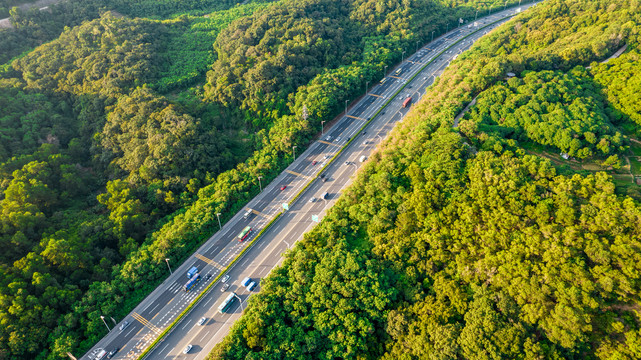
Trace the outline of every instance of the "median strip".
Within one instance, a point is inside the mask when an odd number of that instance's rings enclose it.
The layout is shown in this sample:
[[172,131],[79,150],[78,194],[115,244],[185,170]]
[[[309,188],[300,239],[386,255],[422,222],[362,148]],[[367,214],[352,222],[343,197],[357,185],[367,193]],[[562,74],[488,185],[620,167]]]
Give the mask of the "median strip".
[[141,354],[138,358],[140,360],[144,359],[150,353],[163,341],[165,336],[176,326],[180,323],[185,316],[195,307],[219,280],[222,276],[230,270],[236,263],[260,238],[264,232],[268,230],[283,213],[279,212],[253,239],[222,271],[196,298],[196,299],[187,306],[176,318]]

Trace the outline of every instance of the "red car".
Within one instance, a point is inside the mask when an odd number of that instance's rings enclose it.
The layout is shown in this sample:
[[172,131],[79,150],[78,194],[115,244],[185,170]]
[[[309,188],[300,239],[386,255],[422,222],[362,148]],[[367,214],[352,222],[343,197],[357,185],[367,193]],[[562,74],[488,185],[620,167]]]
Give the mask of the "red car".
[[316,165],[317,163],[317,162],[315,159],[313,162],[312,160],[312,165]]
[[286,189],[287,187],[287,185],[283,185],[283,187],[282,185],[280,189],[281,191]]

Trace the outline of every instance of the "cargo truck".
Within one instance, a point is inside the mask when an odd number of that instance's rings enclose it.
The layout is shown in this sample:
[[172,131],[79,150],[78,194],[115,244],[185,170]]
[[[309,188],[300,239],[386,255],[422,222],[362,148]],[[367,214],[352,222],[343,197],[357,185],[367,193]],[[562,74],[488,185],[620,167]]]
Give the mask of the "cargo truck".
[[409,106],[412,100],[412,97],[409,97],[405,99],[402,105],[403,108],[405,108]]
[[192,276],[192,277],[184,286],[184,291],[186,292],[190,291],[191,288],[200,280],[200,276],[199,273],[197,273]]

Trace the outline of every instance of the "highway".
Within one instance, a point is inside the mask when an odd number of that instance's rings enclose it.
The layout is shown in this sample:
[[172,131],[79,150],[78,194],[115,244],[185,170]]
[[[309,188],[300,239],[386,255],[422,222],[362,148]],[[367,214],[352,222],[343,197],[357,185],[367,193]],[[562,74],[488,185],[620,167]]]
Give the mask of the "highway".
[[[111,331],[80,359],[93,360],[103,353],[118,348],[119,352],[112,359],[136,359],[233,260],[247,245],[260,230],[266,226],[301,189],[311,182],[310,186],[256,242],[228,272],[230,288],[225,292],[221,292],[222,283],[215,284],[199,302],[148,355],[148,359],[204,359],[214,346],[228,333],[229,329],[240,316],[251,293],[239,284],[244,277],[250,277],[259,283],[252,292],[260,291],[260,282],[282,259],[281,255],[316,224],[312,216],[322,217],[338,198],[344,188],[350,184],[354,175],[363,164],[360,159],[369,156],[410,108],[402,108],[403,101],[410,96],[417,102],[427,88],[457,54],[470,47],[472,43],[497,25],[480,30],[465,40],[453,45],[457,41],[487,24],[502,18],[506,20],[515,14],[514,8],[479,19],[475,23],[465,24],[421,48],[389,73],[382,82],[373,86],[330,127],[304,151],[296,156],[296,160],[195,252],[129,314],[115,326],[109,319],[109,314],[104,314]],[[188,279],[186,273],[193,266],[198,267],[202,279],[188,292],[182,289]],[[223,314],[219,313],[218,306],[232,290],[238,295],[229,311]],[[405,86],[368,125],[365,129],[360,129],[397,91]],[[238,241],[237,236],[247,225],[253,229],[244,241]],[[329,162],[352,137],[356,137],[333,161]],[[323,172],[326,182],[317,177],[321,168],[328,164]],[[189,353],[183,354],[186,345],[193,345]],[[201,325],[196,324],[201,317],[208,319]],[[130,324],[122,330],[118,330],[126,320]],[[320,199],[323,192],[329,193],[326,199]],[[243,215],[247,210],[252,214],[247,219]],[[533,4],[521,5],[523,11]],[[433,60],[431,64],[420,70],[424,65]],[[420,71],[411,81],[407,81]]]

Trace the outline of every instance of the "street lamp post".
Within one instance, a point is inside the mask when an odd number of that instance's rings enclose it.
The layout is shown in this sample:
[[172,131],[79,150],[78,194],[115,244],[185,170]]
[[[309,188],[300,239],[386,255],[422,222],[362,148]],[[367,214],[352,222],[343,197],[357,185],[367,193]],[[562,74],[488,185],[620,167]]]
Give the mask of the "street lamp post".
[[258,176],[259,184],[259,188],[261,193],[262,191],[262,184],[261,182],[262,176]]
[[388,65],[385,65],[384,68],[384,77],[387,73],[386,71],[388,67]]
[[244,311],[242,303],[243,302],[241,298],[237,295],[234,292],[234,295],[239,301],[241,308],[241,312],[245,312]]
[[369,94],[368,93],[368,89],[369,81],[366,81],[365,91],[365,95]]
[[293,158],[295,162],[296,157],[295,150],[297,146],[295,144],[293,147]]
[[222,214],[220,213],[216,213],[216,214],[218,221],[220,230],[221,228],[222,230],[222,227],[219,216]]
[[430,43],[431,42],[433,41],[434,33],[436,31],[432,31],[431,39]]
[[448,21],[446,29],[446,34],[449,30],[449,23]]
[[402,63],[404,60],[404,55],[406,51],[403,51],[402,54]]
[[324,133],[324,122],[326,121],[321,121],[321,135],[325,134]]
[[347,111],[348,100],[345,100],[345,113],[346,115]]
[[507,1],[506,1],[504,6],[504,10],[505,10],[507,5]]
[[476,11],[475,18],[475,22],[477,20],[478,12],[478,8]]
[[110,330],[110,329],[105,320],[104,321],[104,316],[101,315],[100,317],[103,322],[107,328],[108,330],[109,332]]
[[416,41],[416,48],[415,52],[419,51],[418,50],[418,45],[420,41]]
[[168,268],[170,272],[170,276],[172,273],[172,272],[169,262],[169,258],[166,258],[165,260],[167,264]]

